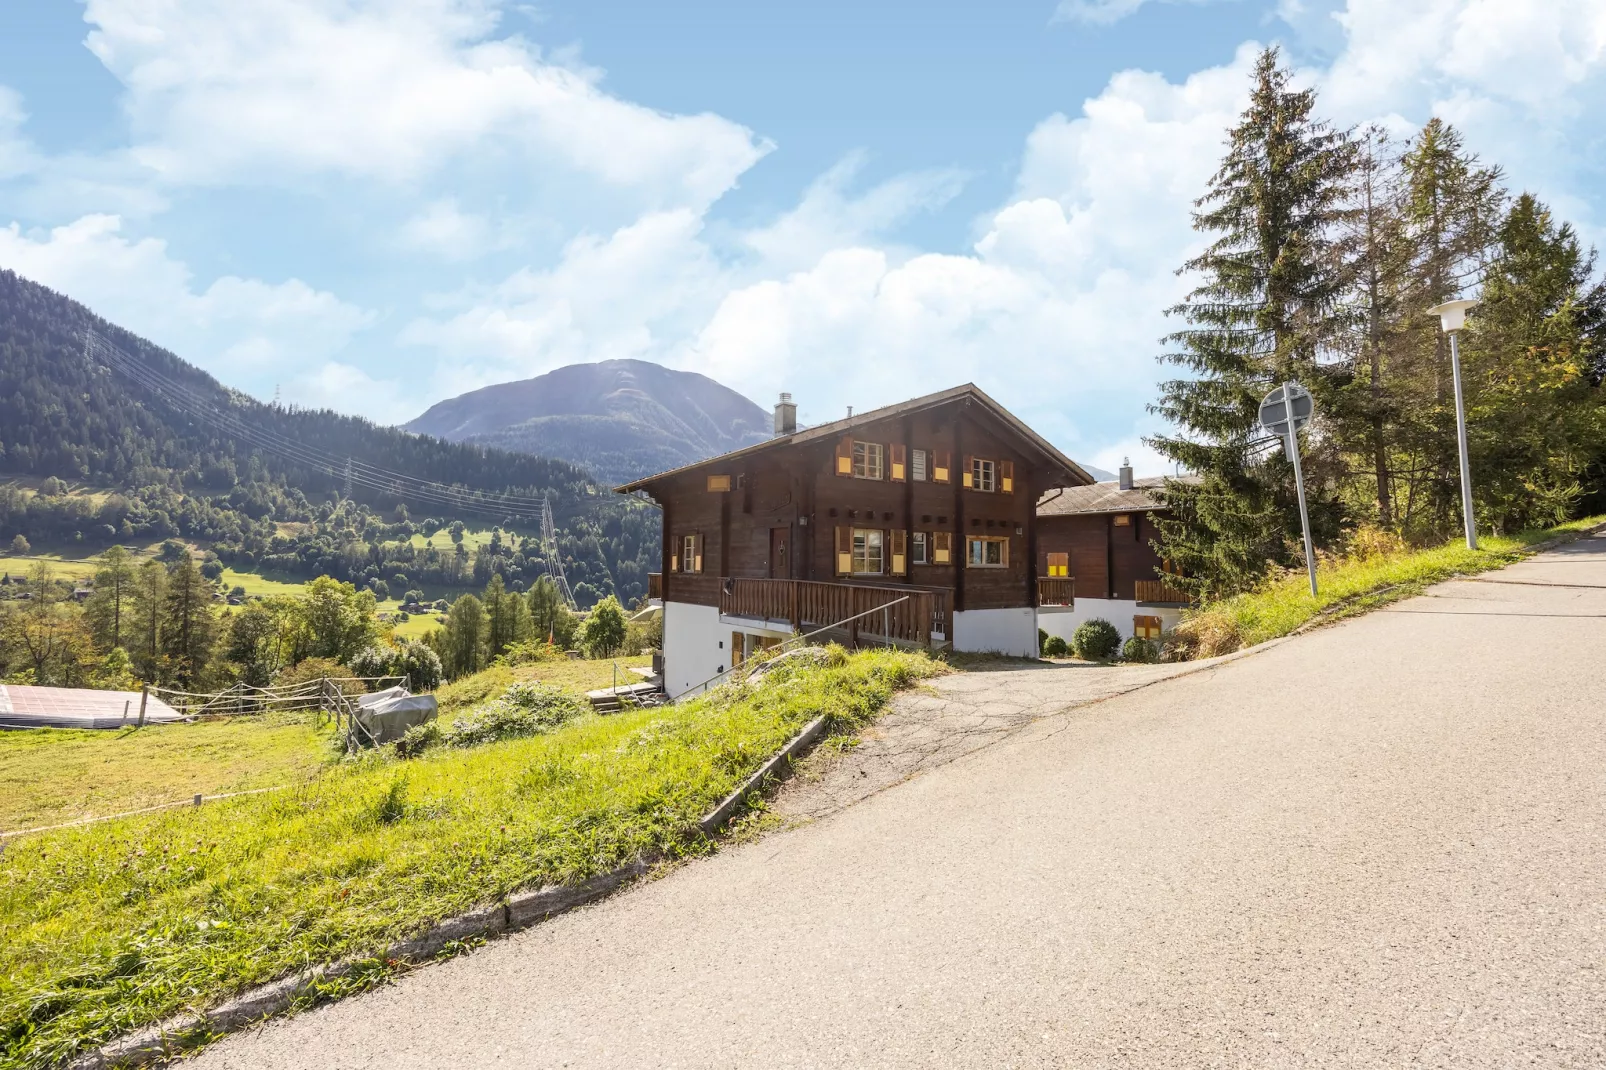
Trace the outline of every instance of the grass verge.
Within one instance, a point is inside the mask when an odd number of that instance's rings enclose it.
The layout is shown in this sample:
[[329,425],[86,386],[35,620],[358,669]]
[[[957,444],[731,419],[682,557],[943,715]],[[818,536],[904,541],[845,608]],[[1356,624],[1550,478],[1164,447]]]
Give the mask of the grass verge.
[[1459,540],[1431,549],[1322,563],[1318,568],[1318,596],[1311,596],[1306,575],[1302,571],[1275,581],[1258,591],[1209,604],[1190,614],[1178,630],[1180,639],[1194,648],[1194,657],[1216,656],[1286,635],[1318,618],[1338,619],[1420,593],[1426,587],[1451,578],[1501,568],[1532,554],[1535,545],[1560,536],[1580,533],[1606,522],[1600,515],[1509,536],[1480,536],[1478,550],[1470,550]]
[[[410,762],[383,755],[334,766],[297,789],[21,838],[0,857],[0,1051],[7,1066],[46,1067],[185,1009],[207,1007],[245,988],[324,962],[371,955],[437,921],[526,887],[579,881],[611,870],[645,853],[684,858],[708,849],[697,820],[809,721],[824,713],[838,730],[855,728],[873,718],[895,691],[943,669],[921,655],[885,651],[836,653],[823,662],[782,662],[755,684],[725,688],[685,704],[602,717],[588,714],[546,735],[461,750],[438,749]],[[373,983],[388,969],[378,959],[346,986]]]

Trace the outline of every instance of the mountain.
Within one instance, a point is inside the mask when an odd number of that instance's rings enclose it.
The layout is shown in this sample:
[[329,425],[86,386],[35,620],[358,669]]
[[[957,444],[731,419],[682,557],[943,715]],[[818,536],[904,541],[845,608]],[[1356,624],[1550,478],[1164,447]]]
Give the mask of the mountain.
[[[228,388],[182,359],[96,316],[81,303],[0,269],[0,473],[62,480],[115,494],[27,493],[0,478],[0,539],[87,547],[181,537],[209,546],[226,563],[366,582],[374,579],[459,587],[482,584],[495,571],[508,583],[532,581],[548,567],[538,537],[540,502],[549,498],[561,533],[559,547],[569,579],[582,603],[613,592],[628,600],[644,592],[647,570],[656,566],[659,518],[640,502],[608,493],[589,473],[565,461],[441,440],[338,414],[268,405]],[[461,553],[447,540],[441,549],[413,545],[414,531],[427,536],[457,520],[508,530],[493,552]]]
[[406,425],[404,429],[457,442],[470,442],[561,459],[585,467],[610,485],[673,468],[765,440],[773,433],[772,415],[742,395],[699,373],[672,370],[646,361],[623,359],[564,367],[535,378],[482,388],[437,404]]

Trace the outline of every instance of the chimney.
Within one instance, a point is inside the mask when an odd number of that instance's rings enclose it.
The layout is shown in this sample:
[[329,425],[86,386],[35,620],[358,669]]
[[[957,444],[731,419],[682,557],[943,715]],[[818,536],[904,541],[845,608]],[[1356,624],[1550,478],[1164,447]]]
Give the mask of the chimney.
[[774,435],[778,437],[795,433],[797,429],[797,405],[793,402],[791,393],[782,392],[778,403],[774,406]]
[[1133,470],[1130,464],[1129,458],[1123,458],[1123,462],[1119,469],[1119,488],[1122,490],[1132,490],[1134,485],[1133,480]]

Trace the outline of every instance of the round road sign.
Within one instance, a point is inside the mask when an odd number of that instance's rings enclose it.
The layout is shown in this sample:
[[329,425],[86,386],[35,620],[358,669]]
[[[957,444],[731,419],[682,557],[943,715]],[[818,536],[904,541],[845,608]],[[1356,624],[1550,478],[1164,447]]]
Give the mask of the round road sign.
[[1288,412],[1291,404],[1295,429],[1302,428],[1309,423],[1314,410],[1313,398],[1308,390],[1296,382],[1291,381],[1273,389],[1262,401],[1259,411],[1259,422],[1270,433],[1285,438],[1288,433]]

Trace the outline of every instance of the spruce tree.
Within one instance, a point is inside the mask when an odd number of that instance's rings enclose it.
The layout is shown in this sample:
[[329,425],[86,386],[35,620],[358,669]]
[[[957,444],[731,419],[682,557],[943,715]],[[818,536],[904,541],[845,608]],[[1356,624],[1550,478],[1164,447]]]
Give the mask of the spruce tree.
[[102,554],[94,579],[94,593],[85,604],[86,612],[97,646],[104,652],[124,645],[126,625],[136,578],[136,571],[132,558],[122,546],[114,545]]
[[[1257,428],[1258,403],[1268,389],[1292,377],[1310,388],[1322,410],[1332,410],[1345,375],[1333,358],[1341,340],[1346,274],[1345,228],[1354,220],[1350,200],[1357,156],[1350,137],[1314,117],[1315,93],[1293,88],[1275,49],[1266,50],[1256,64],[1249,106],[1230,133],[1226,156],[1193,214],[1195,229],[1214,237],[1204,251],[1181,268],[1200,282],[1172,312],[1188,324],[1166,340],[1176,348],[1161,358],[1193,374],[1164,383],[1156,410],[1181,432],[1152,440],[1158,449],[1198,478],[1169,480],[1163,494],[1172,516],[1160,522],[1160,551],[1195,590],[1217,594],[1249,587],[1273,564],[1291,564],[1300,527],[1289,464]],[[1340,519],[1334,467],[1315,439],[1306,468],[1313,526],[1324,543],[1336,535]]]
[[203,575],[193,559],[187,556],[169,572],[161,637],[162,652],[174,682],[185,688],[202,686],[217,638],[218,628],[212,600],[214,587]]

